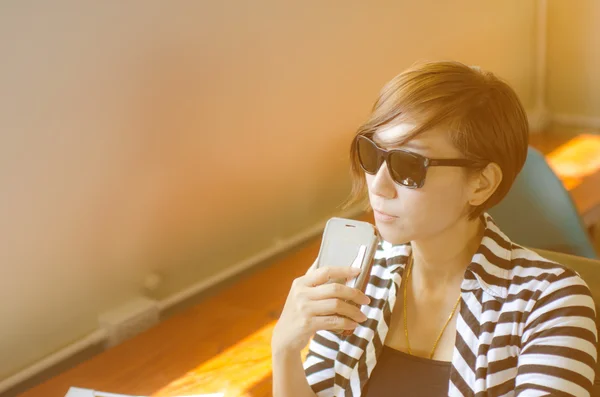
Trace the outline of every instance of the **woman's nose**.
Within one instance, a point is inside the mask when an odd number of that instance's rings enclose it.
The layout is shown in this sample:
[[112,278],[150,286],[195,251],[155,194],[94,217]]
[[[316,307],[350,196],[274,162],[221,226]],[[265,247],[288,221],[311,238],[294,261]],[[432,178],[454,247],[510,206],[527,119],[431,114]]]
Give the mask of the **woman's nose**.
[[391,177],[387,167],[387,163],[383,162],[379,169],[371,181],[371,186],[370,188],[372,193],[384,197],[388,198],[392,198],[396,195],[396,190],[395,185]]

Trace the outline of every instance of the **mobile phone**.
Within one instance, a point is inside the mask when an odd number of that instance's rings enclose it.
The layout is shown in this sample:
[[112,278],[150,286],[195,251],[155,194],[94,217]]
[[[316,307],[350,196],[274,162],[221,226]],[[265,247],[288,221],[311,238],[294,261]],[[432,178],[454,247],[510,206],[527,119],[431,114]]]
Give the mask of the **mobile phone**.
[[[358,289],[364,293],[367,285],[376,248],[380,240],[380,236],[375,226],[368,222],[336,217],[332,217],[327,222],[323,234],[321,245],[317,259],[316,267],[333,266],[345,267],[350,266],[360,268],[361,272],[357,277],[348,281],[344,279],[330,279],[328,283],[337,282]],[[353,332],[350,330],[340,330],[335,332],[347,336]],[[346,301],[358,307],[360,306],[352,301]]]

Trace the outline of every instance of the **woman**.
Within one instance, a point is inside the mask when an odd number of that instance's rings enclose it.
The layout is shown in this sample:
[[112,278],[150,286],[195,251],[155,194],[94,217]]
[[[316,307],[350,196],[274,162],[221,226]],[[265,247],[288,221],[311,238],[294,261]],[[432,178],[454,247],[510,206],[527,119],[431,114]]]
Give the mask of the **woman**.
[[[381,237],[365,294],[340,284],[325,284],[329,278],[357,276],[351,269],[310,268],[304,276],[295,279],[272,338],[274,397],[301,396],[492,396],[589,395],[597,359],[595,309],[588,286],[576,272],[509,241],[486,212],[506,195],[525,161],[528,142],[528,122],[523,108],[513,89],[490,73],[455,62],[436,62],[417,65],[398,75],[383,88],[368,121],[359,128],[350,150],[355,185],[350,203],[366,192]],[[354,333],[344,339],[333,330],[351,329]],[[310,342],[307,359],[302,363],[301,350]],[[361,305],[359,309],[343,300],[351,300]]]

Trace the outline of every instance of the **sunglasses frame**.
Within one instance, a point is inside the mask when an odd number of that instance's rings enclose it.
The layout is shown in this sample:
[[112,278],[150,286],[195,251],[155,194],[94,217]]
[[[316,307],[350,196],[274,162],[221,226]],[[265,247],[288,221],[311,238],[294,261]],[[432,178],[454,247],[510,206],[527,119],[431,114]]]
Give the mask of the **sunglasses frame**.
[[[425,182],[428,168],[434,166],[466,167],[467,168],[482,168],[485,164],[480,161],[465,159],[433,159],[411,151],[403,149],[385,149],[376,144],[371,138],[374,133],[360,134],[355,137],[354,142],[356,152],[361,168],[367,173],[374,176],[379,170],[384,161],[388,168],[388,171],[393,181],[401,186],[412,189],[422,188]],[[406,185],[396,180],[391,172],[390,157],[394,152],[400,152],[416,159],[423,168],[423,177],[420,182],[413,185]],[[377,152],[377,161],[379,164],[377,171],[373,172],[366,170],[360,158],[359,143],[359,139],[364,139],[374,146]]]

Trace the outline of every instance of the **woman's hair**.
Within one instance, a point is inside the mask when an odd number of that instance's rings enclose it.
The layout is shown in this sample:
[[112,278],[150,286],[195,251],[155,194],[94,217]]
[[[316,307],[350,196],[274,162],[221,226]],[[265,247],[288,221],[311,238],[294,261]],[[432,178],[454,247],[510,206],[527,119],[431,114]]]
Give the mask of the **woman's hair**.
[[[527,117],[521,102],[512,88],[493,74],[474,66],[470,67],[458,62],[445,61],[420,63],[413,66],[396,76],[383,87],[367,121],[357,129],[356,135],[364,135],[401,122],[415,123],[416,128],[402,140],[394,143],[400,145],[407,142],[423,132],[435,128],[447,129],[456,148],[468,159],[476,160],[485,164],[491,162],[498,164],[502,171],[503,177],[497,189],[484,204],[470,208],[469,219],[474,219],[501,201],[508,192],[517,175],[523,167],[527,154],[529,130]],[[364,210],[369,209],[369,204],[364,173],[360,166],[354,143],[350,150],[352,193],[342,208],[345,209],[359,201]]]

